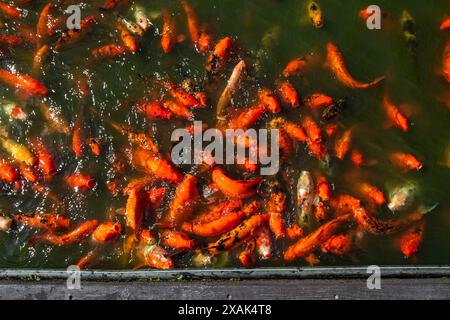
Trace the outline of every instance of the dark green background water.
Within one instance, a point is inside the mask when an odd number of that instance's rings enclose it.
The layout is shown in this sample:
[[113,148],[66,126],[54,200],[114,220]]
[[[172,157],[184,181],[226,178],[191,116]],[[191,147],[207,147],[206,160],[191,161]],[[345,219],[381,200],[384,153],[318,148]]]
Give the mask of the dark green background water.
[[[352,183],[363,179],[383,188],[387,192],[400,183],[414,179],[418,184],[420,201],[425,204],[441,203],[438,208],[427,216],[426,235],[419,255],[408,260],[401,255],[395,237],[377,237],[365,235],[362,247],[345,257],[319,256],[322,265],[375,264],[450,264],[450,244],[449,169],[446,165],[450,146],[449,111],[445,104],[449,86],[439,74],[444,44],[449,38],[448,33],[439,31],[439,23],[450,14],[450,2],[446,0],[348,1],[320,0],[326,23],[322,29],[314,29],[306,17],[306,1],[292,0],[236,0],[214,1],[191,0],[201,22],[208,23],[215,39],[230,35],[241,49],[238,54],[252,62],[261,45],[261,37],[274,26],[280,26],[279,40],[271,49],[257,80],[260,84],[271,87],[288,61],[311,52],[323,55],[326,42],[331,41],[341,49],[349,69],[357,80],[370,80],[382,74],[387,74],[386,84],[374,89],[358,91],[345,88],[335,81],[327,69],[319,67],[305,77],[292,81],[302,95],[320,91],[334,97],[348,97],[348,104],[341,119],[343,126],[355,128],[354,144],[369,159],[378,160],[375,166],[356,169],[348,162],[332,161],[329,172],[331,180],[339,192],[352,192]],[[162,53],[155,30],[146,33],[139,53],[113,61],[94,63],[87,58],[89,50],[100,45],[119,41],[114,29],[114,17],[108,13],[92,34],[77,46],[52,56],[40,79],[51,89],[47,102],[55,107],[71,124],[84,105],[74,92],[73,73],[87,69],[91,75],[92,99],[85,104],[116,120],[155,134],[166,151],[170,146],[168,132],[185,124],[177,121],[171,124],[149,123],[142,115],[126,107],[154,89],[151,80],[158,76],[169,77],[176,83],[188,77],[203,85],[205,58],[195,52],[189,40],[179,45],[168,56]],[[110,162],[123,156],[120,152],[130,146],[101,120],[84,111],[85,131],[102,137],[104,153],[101,158],[86,157],[77,162],[70,150],[70,138],[55,134],[45,135],[44,139],[58,156],[60,173],[49,186],[64,200],[67,215],[76,221],[94,217],[104,221],[108,210],[124,207],[126,198],[113,198],[105,188],[105,182],[112,177]],[[0,235],[0,267],[62,268],[74,263],[94,246],[88,242],[68,248],[45,246],[29,247],[25,239],[38,232],[21,228]],[[33,211],[50,211],[53,204],[26,188],[17,192],[3,188],[0,205],[4,214]],[[412,105],[411,128],[407,134],[385,126],[386,118],[381,106],[384,93],[389,94],[394,103]],[[33,101],[27,101],[27,111],[33,115],[27,124],[10,123],[3,115],[0,121],[18,141],[25,142],[27,137],[42,134],[45,125]],[[64,175],[79,168],[96,178],[99,187],[90,192],[75,193],[65,187],[63,181]],[[386,159],[386,153],[394,151],[411,152],[424,161],[426,167],[420,172],[404,172],[393,167]],[[408,9],[416,21],[418,29],[417,59],[411,56],[404,41],[399,23],[400,13]],[[368,30],[358,16],[358,11],[370,4],[377,4],[388,16],[382,23],[383,30]],[[34,46],[14,48],[2,63],[2,67],[14,65],[25,74],[30,69]],[[161,1],[140,1],[151,13],[166,9],[175,13],[179,30],[187,34],[185,16],[178,1]],[[105,253],[99,266],[106,268],[131,268],[119,259],[121,243],[103,248]],[[298,175],[298,170],[315,170],[318,162],[300,151],[295,154],[290,171]],[[238,99],[240,105],[250,105],[254,100],[255,82],[249,82]],[[43,5],[31,5],[25,24],[33,28]],[[198,113],[198,117],[211,125],[214,112],[211,105],[208,110]],[[14,91],[0,84],[0,97],[16,100]],[[83,17],[95,12],[101,1],[92,1],[82,11]],[[14,32],[19,22],[2,18],[5,32]],[[279,257],[266,262],[258,262],[258,266],[286,265]],[[175,259],[179,267],[186,266],[189,255]],[[162,20],[155,18],[154,25],[160,30]],[[287,243],[281,243],[275,248],[280,251]],[[232,258],[228,266],[239,266]],[[306,265],[301,259],[292,265]],[[129,172],[130,176],[140,176],[135,172]],[[298,112],[288,114],[294,119]],[[223,82],[218,84],[217,91],[223,86]],[[59,1],[67,6],[70,1]]]

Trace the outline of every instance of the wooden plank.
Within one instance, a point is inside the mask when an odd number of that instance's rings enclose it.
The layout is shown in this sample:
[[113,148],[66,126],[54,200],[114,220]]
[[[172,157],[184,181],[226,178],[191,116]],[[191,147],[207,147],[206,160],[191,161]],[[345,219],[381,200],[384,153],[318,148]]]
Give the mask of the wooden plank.
[[187,300],[194,299],[263,300],[268,299],[450,299],[450,278],[392,279],[382,279],[380,290],[368,290],[364,279],[346,279],[326,280],[316,279],[294,280],[256,280],[234,281],[171,281],[149,282],[81,282],[81,290],[68,290],[65,281],[0,281],[0,299],[163,299],[183,299]]

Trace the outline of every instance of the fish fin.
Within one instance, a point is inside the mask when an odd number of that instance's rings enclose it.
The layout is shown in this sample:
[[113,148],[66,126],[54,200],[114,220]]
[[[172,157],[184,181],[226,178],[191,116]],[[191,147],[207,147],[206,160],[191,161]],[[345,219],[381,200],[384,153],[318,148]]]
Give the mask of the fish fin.
[[436,203],[430,206],[425,205],[421,205],[418,210],[418,211],[423,215],[427,214],[431,212],[439,206],[439,203]]
[[369,87],[371,87],[375,86],[384,80],[385,80],[386,76],[380,76],[369,83]]

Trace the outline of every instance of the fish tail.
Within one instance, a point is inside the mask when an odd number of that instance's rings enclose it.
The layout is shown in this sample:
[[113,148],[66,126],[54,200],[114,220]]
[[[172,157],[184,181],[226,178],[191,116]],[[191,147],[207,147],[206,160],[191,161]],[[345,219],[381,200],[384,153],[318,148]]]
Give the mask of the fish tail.
[[377,78],[376,79],[369,83],[369,87],[373,87],[380,83],[381,81],[385,80],[386,76],[381,76]]
[[436,203],[430,206],[422,205],[421,205],[418,210],[422,215],[425,215],[431,212],[439,206],[439,203]]

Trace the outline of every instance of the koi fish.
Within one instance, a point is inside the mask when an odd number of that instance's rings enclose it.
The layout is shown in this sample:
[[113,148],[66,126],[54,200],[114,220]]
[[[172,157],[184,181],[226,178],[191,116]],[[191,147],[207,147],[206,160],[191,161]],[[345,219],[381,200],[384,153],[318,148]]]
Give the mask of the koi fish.
[[442,71],[445,78],[448,83],[450,83],[450,41],[447,41],[445,47],[442,62]]
[[92,189],[95,185],[96,183],[94,179],[86,175],[80,173],[76,173],[67,177],[66,180],[67,183],[70,188],[81,188]]
[[390,200],[388,204],[388,208],[393,212],[400,211],[404,210],[410,207],[414,201],[417,188],[415,183],[409,182],[394,189],[390,196]]
[[175,249],[180,250],[188,250],[193,248],[195,243],[194,244],[194,240],[190,239],[188,235],[182,232],[178,231],[165,229],[160,232],[160,236],[161,244],[164,246]]
[[56,108],[51,107],[42,101],[38,103],[38,106],[40,110],[46,121],[50,127],[52,129],[59,133],[69,136],[71,132],[68,124],[64,118],[54,109]]
[[139,27],[144,31],[146,31],[153,26],[153,25],[146,14],[144,8],[138,5],[137,4],[134,8],[134,17]]
[[167,214],[161,222],[161,225],[171,228],[178,226],[183,222],[187,220],[192,214],[194,210],[198,200],[199,195],[197,188],[197,179],[194,175],[186,174],[184,180],[179,184],[177,188],[173,199],[169,207],[169,210]]
[[236,118],[231,120],[228,127],[231,129],[247,129],[253,126],[264,114],[266,110],[266,106],[264,105],[258,105],[247,109],[239,114]]
[[308,138],[305,132],[301,127],[294,123],[286,120],[282,118],[274,118],[276,119],[272,119],[269,125],[273,128],[282,128],[289,136],[291,138],[297,141],[302,142],[306,142]]
[[0,10],[12,18],[22,18],[23,16],[23,11],[20,9],[14,6],[7,4],[3,2],[0,2]]
[[72,245],[80,242],[89,236],[96,228],[98,224],[98,220],[88,220],[77,227],[71,231],[65,234],[57,235],[52,232],[47,232],[42,235],[29,238],[28,243],[30,244],[34,244],[42,241],[50,243],[57,246]]
[[5,217],[0,215],[0,231],[6,231],[10,230],[12,223],[13,220],[11,218]]
[[408,258],[412,255],[417,253],[421,244],[422,243],[425,231],[425,222],[421,222],[417,225],[412,227],[403,234],[400,239],[400,248],[403,254]]
[[371,201],[380,206],[387,202],[382,191],[378,188],[374,186],[367,183],[361,183],[359,186],[359,190],[364,197],[368,200]]
[[300,226],[307,224],[309,218],[312,212],[312,208],[315,196],[315,185],[311,173],[307,171],[302,171],[298,180],[297,187],[297,208],[299,208],[298,221]]
[[352,137],[352,129],[349,129],[344,132],[340,138],[336,140],[335,144],[335,148],[336,156],[338,159],[343,160],[345,156],[348,152],[350,148]]
[[162,82],[163,87],[167,90],[168,90],[171,95],[175,99],[181,104],[186,107],[200,107],[201,103],[197,100],[197,98],[182,88],[176,85],[169,81],[165,81],[167,82]]
[[286,198],[283,192],[279,191],[271,192],[267,205],[267,212],[269,215],[269,224],[270,230],[274,233],[276,240],[284,237],[286,232],[285,229],[284,220],[283,216],[286,210]]
[[4,112],[9,115],[14,119],[22,121],[26,121],[28,118],[28,114],[18,105],[10,101],[0,101],[2,105],[3,109]]
[[19,178],[19,174],[16,168],[10,164],[10,163],[3,159],[0,159],[0,180],[9,183],[11,183],[15,181]]
[[156,177],[167,181],[171,183],[178,183],[182,180],[183,176],[175,169],[171,163],[161,157],[156,155],[149,151],[142,149],[133,152],[133,156],[132,158],[134,166],[146,172],[151,174]]
[[232,45],[232,41],[230,37],[226,37],[218,41],[215,47],[213,52],[208,56],[206,67],[206,71],[211,74],[216,74],[219,70],[223,68],[228,57]]
[[69,47],[82,40],[90,31],[94,25],[97,21],[95,16],[90,16],[83,19],[80,23],[80,30],[71,29],[67,30],[57,41],[55,45],[55,50],[58,51],[64,48]]
[[322,136],[321,129],[317,124],[310,116],[306,116],[302,121],[302,126],[305,131],[309,141],[313,143],[321,143],[322,141]]
[[265,214],[260,215],[254,215],[240,224],[235,228],[222,236],[215,242],[211,243],[201,250],[202,252],[214,255],[236,248],[243,244],[246,241],[255,237],[264,226],[264,224],[269,220],[269,215]]
[[49,54],[50,50],[49,46],[47,45],[42,45],[36,52],[33,58],[32,73],[32,74],[36,74],[38,71],[38,70],[42,68],[42,63],[45,61]]
[[189,31],[191,39],[193,42],[195,46],[197,46],[199,42],[200,35],[200,31],[199,29],[197,16],[193,8],[189,5],[187,1],[183,0],[180,1],[185,12],[187,16],[188,26]]
[[53,4],[49,2],[45,5],[40,14],[39,17],[36,28],[36,33],[40,40],[41,41],[51,34],[51,32],[49,26],[49,20],[50,12],[53,7]]
[[410,170],[421,170],[423,166],[422,162],[417,159],[414,155],[405,153],[397,152],[390,154],[389,157],[392,163],[402,168],[404,168]]
[[38,81],[25,74],[13,73],[3,69],[0,69],[0,81],[12,87],[17,88],[29,94],[37,96],[46,96],[49,90],[42,84]]
[[70,223],[70,219],[69,219],[58,214],[50,213],[52,214],[44,213],[29,213],[27,214],[17,214],[14,216],[16,221],[27,226],[31,228],[43,229],[54,230],[65,229],[69,227]]
[[147,201],[150,205],[152,209],[156,209],[162,206],[165,197],[168,191],[165,187],[161,187],[157,188],[153,188],[145,192],[146,199]]
[[124,5],[128,4],[131,1],[129,0],[107,0],[101,7],[100,9],[103,10],[112,10]]
[[360,167],[365,162],[364,158],[362,154],[359,150],[355,149],[353,149],[351,153],[350,158],[352,162],[356,167]]
[[285,78],[292,76],[301,75],[305,70],[307,66],[307,62],[306,58],[301,57],[290,61],[283,70],[282,73]]
[[149,103],[145,102],[144,103],[140,103],[136,108],[144,112],[148,119],[156,119],[169,120],[172,118],[173,114],[171,111],[164,107],[161,103],[157,102],[153,102]]
[[290,227],[286,228],[286,234],[289,239],[295,239],[300,237],[303,236],[303,229],[297,224],[292,224]]
[[361,89],[365,89],[373,87],[385,79],[385,76],[381,76],[370,82],[360,82],[356,80],[351,76],[346,67],[341,53],[337,47],[333,43],[329,42],[327,45],[327,63],[332,72],[337,79],[344,85],[351,88]]
[[122,227],[120,223],[115,223],[111,221],[107,221],[97,226],[97,228],[93,231],[92,236],[92,238],[95,242],[100,243],[105,243],[110,242],[115,240],[119,237],[122,232]]
[[16,142],[14,140],[3,137],[0,136],[0,143],[4,149],[8,152],[13,159],[19,162],[22,162],[29,166],[33,166],[36,162],[37,160],[36,158],[27,147]]
[[329,106],[333,104],[334,103],[334,99],[324,94],[320,93],[315,93],[304,98],[304,104],[308,107],[312,109],[321,109]]
[[332,237],[337,231],[342,224],[347,221],[351,218],[351,214],[345,214],[338,217],[324,224],[307,236],[301,239],[297,242],[289,247],[284,254],[284,259],[287,261],[292,261],[299,258],[304,257],[311,253],[318,247]]
[[234,68],[225,88],[221,95],[217,104],[216,111],[216,115],[217,119],[221,120],[225,119],[223,114],[228,106],[230,102],[233,95],[238,87],[244,71],[246,68],[245,60],[241,60]]
[[410,53],[411,53],[415,56],[416,54],[417,40],[416,23],[411,14],[406,10],[405,9],[402,13],[400,21],[403,31],[403,35],[407,43]]
[[333,103],[325,108],[323,111],[321,116],[323,120],[328,121],[332,120],[340,115],[345,105],[346,101],[345,99],[338,99]]
[[269,89],[263,88],[258,91],[258,94],[259,102],[267,108],[272,114],[276,114],[280,112],[281,110],[281,106],[280,104],[274,95]]
[[446,29],[450,28],[450,18],[445,19],[443,22],[442,22],[440,26],[440,30],[448,30]]
[[88,142],[89,147],[90,147],[92,153],[97,157],[101,155],[101,144],[99,140],[95,138],[90,138]]
[[198,43],[198,49],[201,53],[205,53],[210,51],[212,44],[212,36],[204,31],[200,34],[200,37]]
[[17,46],[22,44],[23,42],[23,40],[19,37],[15,35],[8,35],[0,34],[0,43],[4,43],[5,44],[9,47]]
[[144,30],[136,23],[132,22],[125,18],[121,16],[119,16],[118,19],[119,24],[118,27],[119,31],[124,30],[123,26],[124,27],[130,32],[135,35],[142,37],[144,34]]
[[257,237],[256,240],[256,246],[258,253],[261,258],[261,259],[266,260],[272,257],[272,241],[270,237],[269,230],[265,226],[260,232]]
[[315,219],[319,222],[321,222],[325,221],[328,217],[327,208],[324,202],[323,201],[319,201],[316,205],[314,211],[314,215]]
[[194,119],[194,115],[191,110],[187,107],[177,102],[173,101],[164,101],[162,105],[165,108],[170,112],[176,116],[182,119],[189,120],[187,121],[191,121]]
[[177,34],[176,28],[175,21],[168,12],[164,12],[163,17],[164,20],[163,25],[162,31],[161,44],[163,51],[163,52],[167,54],[171,52],[177,41],[176,40],[176,32]]
[[125,48],[129,51],[133,53],[137,52],[139,48],[139,45],[137,40],[130,32],[127,28],[122,25],[123,24],[118,23],[117,27],[123,44]]
[[53,157],[50,152],[42,142],[34,138],[31,142],[34,151],[36,152],[38,160],[38,165],[41,170],[46,177],[50,177],[56,174],[56,166]]
[[246,242],[245,242],[243,246],[243,250],[239,253],[238,258],[243,265],[247,267],[251,267],[254,265],[255,261],[254,253],[255,247],[255,240],[251,239]]
[[119,56],[125,53],[127,49],[123,46],[115,44],[108,44],[110,45],[105,45],[101,47],[93,49],[90,54],[96,59],[107,59]]
[[128,196],[125,213],[126,217],[126,224],[136,235],[141,227],[144,218],[143,201],[142,203],[143,197],[142,190],[137,188],[133,188],[127,192]]
[[402,130],[402,131],[407,132],[409,129],[409,125],[408,120],[398,109],[390,100],[389,97],[385,96],[383,100],[383,106],[387,114],[389,121]]
[[215,168],[212,172],[212,180],[217,186],[222,193],[232,198],[244,199],[248,198],[252,196],[256,193],[255,186],[261,182],[261,177],[255,178],[249,181],[239,180],[234,180],[226,175],[224,171],[219,168]]
[[298,94],[295,88],[287,81],[282,81],[278,83],[277,90],[279,94],[281,100],[285,105],[289,105],[293,108],[297,108],[298,107],[300,103]]
[[322,244],[321,248],[322,252],[327,253],[332,253],[338,255],[343,255],[347,253],[351,250],[352,244],[352,236],[348,234],[340,233],[341,234],[334,235]]
[[330,200],[331,198],[332,192],[332,188],[324,176],[319,175],[316,180],[316,188],[317,194],[321,200],[326,201]]
[[311,22],[315,28],[322,28],[323,24],[323,20],[322,13],[321,9],[317,2],[311,0],[308,4],[308,12]]
[[72,149],[74,152],[76,157],[79,158],[82,156],[84,145],[82,134],[82,118],[80,113],[76,118],[73,131],[72,142]]
[[158,269],[170,269],[174,267],[173,260],[168,255],[167,251],[158,245],[156,244],[156,240],[155,236],[151,234],[150,230],[143,230],[140,235],[140,241],[141,247],[140,254],[143,258],[145,264]]
[[20,175],[27,181],[31,183],[35,183],[38,181],[39,177],[37,173],[34,169],[33,167],[27,166],[23,164],[21,164],[20,167]]

